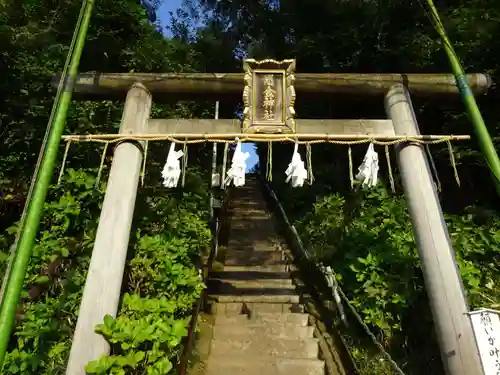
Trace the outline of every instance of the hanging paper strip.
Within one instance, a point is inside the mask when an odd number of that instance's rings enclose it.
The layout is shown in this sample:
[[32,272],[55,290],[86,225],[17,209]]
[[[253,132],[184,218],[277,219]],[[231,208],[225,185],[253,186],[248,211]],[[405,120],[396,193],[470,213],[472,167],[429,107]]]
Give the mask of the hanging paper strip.
[[295,144],[294,150],[290,164],[285,172],[287,176],[286,183],[291,181],[292,187],[302,187],[304,183],[308,176],[308,174],[300,155],[298,152],[298,144]]
[[377,182],[378,176],[379,165],[378,164],[378,155],[374,148],[373,142],[372,144],[371,142],[365,155],[362,163],[358,170],[358,174],[356,176],[356,180],[362,181],[362,185],[367,185],[371,187],[375,186]]
[[227,172],[226,184],[230,184],[232,180],[234,186],[238,187],[244,185],[245,183],[246,159],[247,160],[249,156],[249,152],[242,152],[241,146],[241,142],[237,139],[237,144],[232,160],[231,168]]
[[173,141],[170,146],[170,149],[168,154],[166,163],[162,171],[162,176],[164,180],[163,185],[168,188],[172,188],[177,187],[181,172],[180,162],[180,158],[184,155],[183,150],[175,151],[175,144]]

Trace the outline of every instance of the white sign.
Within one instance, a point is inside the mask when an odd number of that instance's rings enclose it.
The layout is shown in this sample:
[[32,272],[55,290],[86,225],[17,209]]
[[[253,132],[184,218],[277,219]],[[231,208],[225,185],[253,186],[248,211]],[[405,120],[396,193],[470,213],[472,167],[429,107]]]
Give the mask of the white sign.
[[469,313],[481,359],[483,370],[485,375],[500,375],[500,312],[489,309],[481,309]]

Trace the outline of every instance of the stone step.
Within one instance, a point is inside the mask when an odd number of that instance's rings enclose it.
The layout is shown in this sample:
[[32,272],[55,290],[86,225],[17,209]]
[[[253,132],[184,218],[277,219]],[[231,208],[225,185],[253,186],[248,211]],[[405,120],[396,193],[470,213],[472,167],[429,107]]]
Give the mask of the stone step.
[[298,303],[263,303],[241,302],[216,302],[212,308],[212,312],[218,315],[222,315],[237,316],[241,314],[241,316],[249,316],[253,319],[254,314],[269,313],[277,314],[302,312],[301,305]]
[[261,303],[299,303],[299,298],[294,286],[279,286],[279,285],[255,287],[247,286],[243,285],[236,287],[228,283],[223,283],[211,282],[209,286],[208,292],[211,299],[220,302],[238,302]]
[[239,208],[237,209],[229,209],[228,212],[230,218],[230,222],[241,220],[257,220],[257,219],[261,220],[265,219],[270,220],[272,217],[265,208],[259,210],[243,208]]
[[232,210],[244,210],[248,209],[251,210],[268,211],[268,205],[264,202],[262,197],[258,196],[246,196],[244,197],[233,198],[229,203],[228,208]]
[[260,196],[253,194],[249,194],[243,197],[234,197],[230,202],[230,207],[237,209],[256,209],[267,210],[267,205],[262,196]]
[[249,239],[270,240],[276,237],[275,231],[273,225],[269,223],[270,224],[255,226],[251,224],[237,228],[231,227],[230,231],[231,231],[229,238],[234,239],[242,240]]
[[276,239],[276,232],[268,227],[264,228],[258,228],[252,227],[250,231],[243,229],[230,229],[230,232],[228,240],[232,242],[234,247],[240,245],[239,244],[247,246],[256,243],[267,243],[267,246],[273,245],[278,243]]
[[238,265],[234,262],[241,262],[241,265],[246,265],[253,264],[256,262],[263,265],[268,264],[276,264],[277,261],[281,262],[286,259],[281,252],[275,251],[237,251],[229,249],[225,255],[225,264],[230,265]]
[[270,222],[272,219],[264,214],[261,214],[253,212],[249,213],[247,212],[243,212],[241,213],[231,213],[231,218],[228,222],[231,229],[234,229],[233,226],[243,222],[265,222],[269,224],[274,226],[276,224]]
[[260,184],[256,183],[245,181],[245,185],[233,190],[231,197],[234,198],[242,196],[245,196],[246,193],[251,193],[255,194],[259,193],[261,194],[264,192],[259,188]]
[[232,204],[228,207],[228,212],[231,218],[252,217],[269,218],[273,216],[269,211],[266,205],[262,204],[242,203]]
[[258,211],[254,210],[243,209],[239,210],[229,210],[228,214],[230,218],[228,222],[232,225],[232,224],[243,221],[268,221],[268,222],[272,220],[272,216],[269,215],[265,209],[259,210]]
[[262,356],[266,355],[278,357],[299,358],[304,358],[317,359],[319,353],[318,340],[314,338],[300,339],[293,339],[269,337],[247,336],[239,336],[232,340],[228,340],[212,339],[210,353],[211,357],[216,356],[230,356],[234,354],[243,354],[247,356]]
[[229,208],[232,209],[241,209],[239,210],[245,209],[262,210],[267,211],[267,205],[265,201],[259,196],[254,196],[252,197],[235,197],[229,201]]
[[277,247],[279,246],[272,243],[271,244],[269,239],[259,239],[243,238],[239,239],[233,238],[229,238],[226,247],[226,254],[235,252],[236,253],[241,253],[250,254],[254,252],[275,252],[280,254],[284,253]]
[[219,314],[215,315],[215,325],[243,325],[247,323],[264,324],[284,324],[298,326],[308,326],[309,322],[309,318],[308,314],[298,313],[276,313],[254,312],[250,317],[247,315],[229,315]]
[[261,202],[263,199],[263,192],[258,189],[247,189],[243,188],[239,190],[238,189],[237,193],[232,195],[231,197],[233,201],[250,201]]
[[251,357],[240,355],[225,355],[223,356],[211,356],[206,364],[206,375],[299,375],[325,375],[325,370],[324,362],[317,359],[295,359],[266,356]]
[[237,255],[251,255],[260,253],[264,253],[262,254],[273,252],[279,254],[284,253],[279,248],[277,242],[276,244],[272,242],[273,237],[268,236],[264,236],[260,238],[252,238],[248,237],[240,238],[233,238],[233,236],[229,237],[227,247],[226,254],[230,254],[234,253]]
[[229,202],[232,207],[239,207],[243,206],[254,207],[266,207],[266,203],[262,194],[258,193],[246,192],[241,191],[242,195],[237,195],[232,197]]
[[261,236],[263,232],[264,233],[271,235],[275,233],[275,227],[273,222],[268,218],[254,218],[250,219],[240,219],[231,221],[230,226],[231,233],[233,237],[238,234],[240,235],[244,233],[248,234],[252,231],[259,231],[257,232],[253,232],[252,235],[257,235]]
[[259,323],[248,321],[244,324],[238,325],[233,324],[223,325],[216,325],[213,329],[213,338],[223,340],[235,340],[239,337],[258,337],[264,339],[267,337],[297,339],[313,338],[314,330],[314,326],[297,326],[289,324],[273,323]]
[[222,271],[214,271],[210,272],[209,276],[213,279],[224,280],[230,280],[231,282],[236,280],[247,281],[258,280],[263,281],[272,280],[272,281],[279,280],[284,280],[285,283],[292,283],[289,272],[271,272],[255,270],[255,272],[252,267],[248,270],[241,270],[245,267],[233,267],[231,268],[236,268],[236,270],[229,270],[231,267],[227,267]]
[[[284,273],[290,273],[286,269],[286,265],[278,265],[256,266],[245,266],[225,265],[222,272],[256,272],[264,274],[265,273],[270,273],[268,274],[277,273],[281,274]],[[290,270],[293,271],[297,270],[296,266],[290,264]],[[262,277],[266,277],[263,274]]]
[[245,185],[234,190],[233,189],[233,194],[230,196],[233,198],[240,198],[238,197],[244,198],[248,196],[249,195],[258,195],[256,194],[262,195],[263,193],[259,186],[259,184],[254,184],[250,182],[245,181]]
[[256,267],[263,267],[276,266],[283,265],[283,266],[287,264],[288,258],[283,256],[282,252],[274,251],[233,251],[230,248],[225,255],[223,262],[225,266]]
[[236,216],[232,216],[230,220],[229,221],[232,225],[233,229],[235,224],[241,223],[245,223],[262,222],[268,224],[274,224],[274,222],[272,216],[266,213],[258,213],[258,215],[253,212],[249,212],[245,211],[240,215]]
[[251,238],[236,239],[230,238],[228,241],[226,254],[235,253],[244,253],[248,254],[254,252],[276,252],[280,254],[282,253],[277,247],[274,243],[270,243],[269,239],[262,240],[250,239]]
[[[266,290],[269,294],[262,295],[262,289],[243,289],[240,291],[232,291],[232,294],[223,294],[224,292],[216,291],[218,292],[209,294],[210,298],[220,303],[233,303],[266,304],[296,304],[300,302],[300,296],[293,290],[285,289],[281,289],[274,291],[270,289]],[[242,294],[235,294],[238,292]],[[270,294],[275,292],[277,294]]]
[[244,258],[240,257],[228,256],[225,259],[224,264],[228,266],[243,266],[250,267],[271,266],[286,265],[286,260],[281,260],[279,256],[259,257],[250,257]]
[[211,278],[208,282],[208,288],[218,288],[225,289],[223,288],[246,289],[294,289],[295,287],[291,279],[227,279],[223,279]]
[[259,212],[243,210],[244,211],[234,211],[229,213],[231,218],[228,222],[230,223],[230,225],[236,222],[247,221],[265,221],[263,220],[269,221],[273,219],[264,211]]

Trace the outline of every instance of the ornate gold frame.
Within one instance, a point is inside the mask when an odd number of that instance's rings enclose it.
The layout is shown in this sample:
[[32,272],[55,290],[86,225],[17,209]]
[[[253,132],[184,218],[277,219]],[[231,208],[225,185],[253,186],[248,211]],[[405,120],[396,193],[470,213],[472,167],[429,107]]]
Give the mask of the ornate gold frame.
[[[296,129],[294,104],[296,97],[294,86],[295,59],[289,59],[278,61],[271,59],[267,59],[259,61],[252,59],[248,59],[244,61],[243,66],[245,73],[244,78],[245,84],[243,94],[243,105],[244,103],[242,132],[247,133],[294,133]],[[257,74],[263,73],[282,74],[283,78],[282,92],[283,96],[282,113],[281,120],[277,121],[256,121],[256,107],[255,105],[257,92],[253,89]]]

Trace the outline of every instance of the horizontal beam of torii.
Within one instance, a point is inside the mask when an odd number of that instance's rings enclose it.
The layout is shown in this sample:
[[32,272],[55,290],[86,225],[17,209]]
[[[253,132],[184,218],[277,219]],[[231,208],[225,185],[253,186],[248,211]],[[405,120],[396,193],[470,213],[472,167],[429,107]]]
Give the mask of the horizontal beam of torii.
[[[226,98],[239,98],[244,88],[244,73],[103,73],[91,72],[78,75],[74,87],[75,99],[124,99],[131,86],[135,83],[141,83],[153,94],[155,101],[170,100],[202,99],[215,100]],[[385,95],[391,87],[398,83],[404,84],[413,95],[454,95],[458,96],[459,92],[453,74],[391,74],[311,73],[296,73],[294,86],[296,91],[303,97],[309,94],[341,94],[372,95]],[[466,74],[467,83],[474,94],[478,95],[485,94],[493,84],[488,74]],[[59,80],[59,76],[55,76],[52,83],[53,87],[57,87]]]

